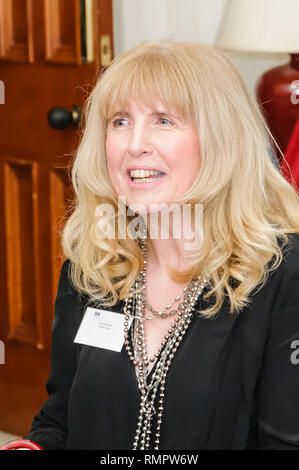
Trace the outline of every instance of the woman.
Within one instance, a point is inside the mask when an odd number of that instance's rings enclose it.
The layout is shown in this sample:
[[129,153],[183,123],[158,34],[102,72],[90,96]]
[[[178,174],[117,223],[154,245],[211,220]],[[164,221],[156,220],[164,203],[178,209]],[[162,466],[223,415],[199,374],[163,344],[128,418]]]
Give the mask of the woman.
[[[269,157],[275,153],[274,141],[257,105],[250,97],[239,75],[223,52],[207,45],[163,40],[145,43],[116,58],[100,76],[85,105],[82,138],[73,163],[72,180],[76,195],[74,210],[66,224],[62,236],[65,261],[62,267],[55,309],[52,349],[52,367],[47,387],[49,398],[37,415],[26,438],[36,442],[46,449],[206,449],[299,448],[299,226],[298,195]],[[90,324],[106,330],[102,340],[123,334],[119,351],[104,343],[91,345],[92,325],[84,336],[80,329],[90,313],[106,320]]]

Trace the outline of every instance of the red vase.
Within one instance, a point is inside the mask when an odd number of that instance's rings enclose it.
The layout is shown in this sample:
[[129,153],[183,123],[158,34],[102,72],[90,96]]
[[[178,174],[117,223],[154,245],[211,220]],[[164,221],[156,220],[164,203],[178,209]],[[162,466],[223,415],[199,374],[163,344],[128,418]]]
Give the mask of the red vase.
[[[272,69],[264,73],[259,80],[256,87],[256,96],[264,116],[273,135],[281,150],[284,154],[294,127],[299,117],[299,54],[291,54],[291,59],[289,63]],[[277,156],[280,162],[281,156],[277,150]]]

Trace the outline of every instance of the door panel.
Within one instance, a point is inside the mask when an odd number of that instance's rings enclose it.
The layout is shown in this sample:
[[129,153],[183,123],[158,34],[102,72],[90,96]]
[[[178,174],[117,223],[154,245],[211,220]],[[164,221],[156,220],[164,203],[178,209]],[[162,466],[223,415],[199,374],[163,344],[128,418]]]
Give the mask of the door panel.
[[0,58],[9,61],[19,63],[31,63],[34,61],[33,24],[33,0],[0,0],[0,30],[1,34],[0,39]]
[[82,64],[81,55],[80,14],[80,3],[78,2],[73,3],[73,0],[45,0],[45,40],[46,58],[47,62],[68,64]]
[[[12,160],[7,159],[4,164],[4,208],[5,218],[4,223],[6,232],[7,273],[8,307],[6,314],[8,318],[8,332],[7,339],[17,341],[22,344],[27,344],[40,349],[45,349],[42,329],[38,327],[40,323],[36,309],[36,299],[39,295],[39,286],[35,284],[35,267],[34,262],[36,258],[35,247],[36,232],[38,227],[38,216],[36,200],[38,176],[38,167],[36,161]],[[26,226],[26,230],[21,229]]]
[[33,417],[47,397],[45,387],[50,368],[51,328],[60,269],[64,260],[60,245],[60,233],[70,213],[70,203],[73,195],[70,179],[70,156],[77,147],[79,140],[78,129],[70,124],[66,127],[58,130],[51,127],[48,121],[48,112],[55,107],[61,107],[70,112],[75,105],[81,108],[93,84],[99,68],[108,62],[112,59],[112,0],[0,0],[0,80],[5,84],[5,104],[0,105],[0,286],[0,338],[5,344],[5,365],[0,364],[0,430],[22,435],[28,431]]

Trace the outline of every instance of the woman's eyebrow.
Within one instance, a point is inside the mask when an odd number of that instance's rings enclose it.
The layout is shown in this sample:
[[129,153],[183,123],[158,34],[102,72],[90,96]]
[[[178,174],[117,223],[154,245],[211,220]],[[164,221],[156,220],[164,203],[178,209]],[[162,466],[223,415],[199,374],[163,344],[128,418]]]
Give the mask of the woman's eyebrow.
[[117,116],[121,115],[122,116],[130,117],[130,114],[129,113],[125,111],[120,110],[115,112],[107,118],[110,120],[116,117]]
[[[179,119],[179,117],[167,111],[168,110],[162,111],[157,111],[153,110],[150,114],[150,116],[161,117],[167,115],[168,115],[174,118]],[[122,110],[120,110],[115,112],[108,118],[111,119],[112,119],[120,115],[126,117],[131,117],[130,113],[128,111]]]

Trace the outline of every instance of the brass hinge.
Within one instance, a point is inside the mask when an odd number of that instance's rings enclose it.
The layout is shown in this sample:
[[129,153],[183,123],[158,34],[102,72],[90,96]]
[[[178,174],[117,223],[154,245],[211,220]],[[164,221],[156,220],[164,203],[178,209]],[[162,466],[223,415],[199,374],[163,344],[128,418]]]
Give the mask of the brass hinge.
[[103,66],[103,67],[107,65],[111,62],[112,58],[111,45],[110,35],[101,35],[100,38],[100,50],[101,66]]

